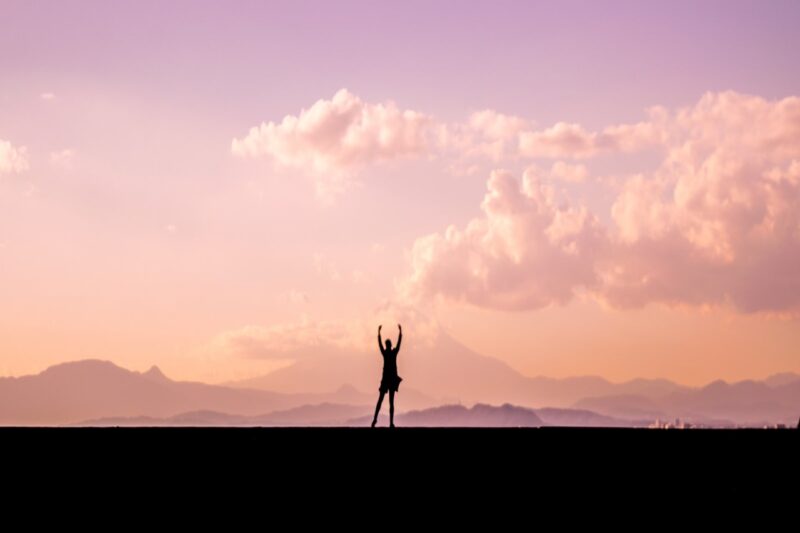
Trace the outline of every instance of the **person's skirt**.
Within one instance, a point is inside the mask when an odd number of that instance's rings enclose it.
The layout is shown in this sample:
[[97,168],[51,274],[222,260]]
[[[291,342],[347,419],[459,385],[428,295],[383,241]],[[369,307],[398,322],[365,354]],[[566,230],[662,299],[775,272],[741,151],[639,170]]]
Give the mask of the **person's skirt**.
[[382,378],[379,390],[379,392],[384,393],[391,391],[396,392],[399,390],[399,386],[402,378],[395,374],[396,375],[384,375]]

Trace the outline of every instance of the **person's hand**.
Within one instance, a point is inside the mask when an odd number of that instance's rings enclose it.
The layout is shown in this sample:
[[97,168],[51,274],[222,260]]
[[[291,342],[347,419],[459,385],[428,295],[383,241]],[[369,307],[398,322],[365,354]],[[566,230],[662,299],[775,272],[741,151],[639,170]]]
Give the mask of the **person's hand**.
[[382,325],[379,325],[378,331],[380,332],[382,327]]
[[402,328],[400,324],[398,322],[398,328],[401,332],[402,330]]

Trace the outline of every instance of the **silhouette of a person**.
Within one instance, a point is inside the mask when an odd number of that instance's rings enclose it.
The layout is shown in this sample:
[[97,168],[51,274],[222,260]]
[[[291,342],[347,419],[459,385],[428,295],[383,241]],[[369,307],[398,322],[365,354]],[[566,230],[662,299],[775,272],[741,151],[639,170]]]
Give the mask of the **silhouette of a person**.
[[402,378],[398,376],[396,360],[402,341],[402,327],[398,323],[399,334],[397,345],[393,350],[391,340],[387,339],[384,344],[381,338],[381,331],[382,325],[379,325],[378,332],[378,343],[384,362],[381,382],[379,389],[379,395],[371,427],[375,427],[384,397],[387,391],[389,393],[390,411],[390,427],[395,427],[393,422],[394,414],[394,398]]

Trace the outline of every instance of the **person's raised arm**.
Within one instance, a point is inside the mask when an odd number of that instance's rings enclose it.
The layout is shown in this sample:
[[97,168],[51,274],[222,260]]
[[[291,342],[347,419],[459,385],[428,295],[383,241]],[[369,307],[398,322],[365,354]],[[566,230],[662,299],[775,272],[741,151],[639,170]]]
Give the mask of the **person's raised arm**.
[[398,324],[399,333],[397,345],[395,351],[398,352],[400,348],[402,340],[402,328],[400,324]]
[[382,325],[379,325],[378,332],[378,342],[380,351],[381,351],[382,354],[384,351],[383,343],[381,337],[381,331]]

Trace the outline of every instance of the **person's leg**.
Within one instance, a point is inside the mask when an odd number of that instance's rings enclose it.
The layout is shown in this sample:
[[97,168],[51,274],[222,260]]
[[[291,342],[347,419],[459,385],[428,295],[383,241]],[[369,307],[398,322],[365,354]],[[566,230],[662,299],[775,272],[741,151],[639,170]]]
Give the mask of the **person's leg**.
[[377,403],[373,420],[371,425],[373,428],[376,424],[379,412],[381,408],[382,403],[384,396],[384,391],[380,391],[379,397]]
[[394,401],[395,393],[394,389],[389,391],[390,409],[390,427],[394,427],[394,421],[393,423],[394,415]]

